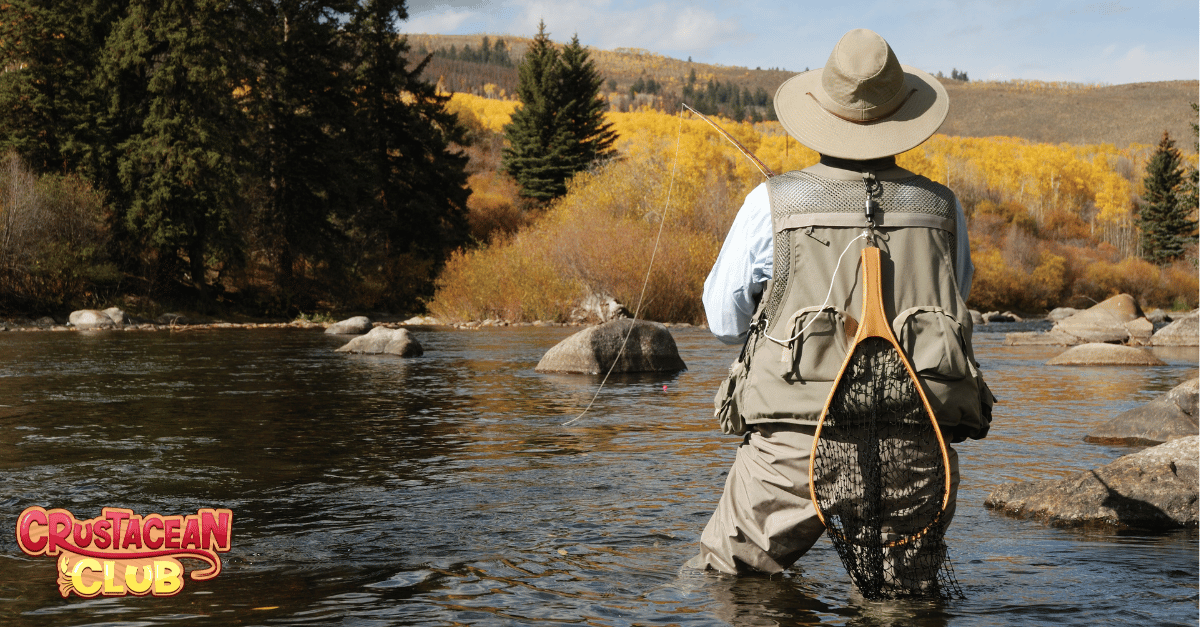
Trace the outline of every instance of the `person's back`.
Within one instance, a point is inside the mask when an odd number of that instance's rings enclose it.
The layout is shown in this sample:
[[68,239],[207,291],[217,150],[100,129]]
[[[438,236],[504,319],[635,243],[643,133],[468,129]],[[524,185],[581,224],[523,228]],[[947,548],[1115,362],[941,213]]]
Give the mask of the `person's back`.
[[[821,164],[773,177],[747,198],[705,287],[705,302],[713,332],[723,339],[747,337],[744,379],[736,386],[738,418],[747,431],[717,510],[703,533],[700,554],[688,564],[732,573],[781,571],[805,553],[823,531],[808,496],[808,463],[815,429],[851,346],[864,294],[858,263],[861,249],[876,245],[882,252],[882,303],[887,319],[917,374],[947,441],[980,438],[987,433],[992,399],[978,372],[971,349],[971,320],[966,304],[972,270],[962,209],[948,188],[895,166],[894,155],[925,141],[941,123],[947,111],[945,92],[932,76],[900,64],[882,38],[867,30],[849,32],[835,48],[827,67],[793,77],[778,90],[775,107],[788,133],[822,154]],[[948,449],[953,487],[957,486],[957,456]],[[943,519],[953,516],[953,489]],[[747,283],[768,277],[767,285]]]

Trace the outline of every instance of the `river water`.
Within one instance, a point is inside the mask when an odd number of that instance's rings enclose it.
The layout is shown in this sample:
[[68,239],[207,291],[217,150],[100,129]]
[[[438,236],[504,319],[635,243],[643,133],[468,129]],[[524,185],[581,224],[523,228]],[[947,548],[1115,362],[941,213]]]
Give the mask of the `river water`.
[[[1197,372],[1196,350],[1160,351],[1169,366],[1138,369],[1045,367],[1058,348],[1004,348],[997,324],[976,330],[976,351],[1000,403],[989,438],[959,445],[963,483],[947,543],[967,600],[942,603],[865,602],[852,596],[848,579],[826,539],[783,576],[733,578],[682,570],[717,499],[739,439],[721,435],[711,417],[711,397],[736,349],[721,346],[703,329],[673,329],[688,370],[677,375],[625,377],[609,383],[582,421],[563,428],[592,398],[598,378],[537,374],[532,369],[545,350],[576,329],[524,327],[465,331],[436,327],[415,329],[427,353],[411,360],[333,353],[345,339],[292,329],[0,334],[0,624],[7,625],[394,625],[631,624],[862,625],[1197,625],[1197,532],[1143,533],[1060,529],[1007,517],[982,507],[990,488],[1007,481],[1058,477],[1104,464],[1134,449],[1088,445],[1081,440],[1091,427],[1159,395]],[[98,517],[105,506],[173,516],[219,506],[234,512],[232,546],[217,579],[190,581],[177,597],[61,598],[53,558],[21,554],[13,533],[18,513],[33,505],[68,509],[79,519]]]

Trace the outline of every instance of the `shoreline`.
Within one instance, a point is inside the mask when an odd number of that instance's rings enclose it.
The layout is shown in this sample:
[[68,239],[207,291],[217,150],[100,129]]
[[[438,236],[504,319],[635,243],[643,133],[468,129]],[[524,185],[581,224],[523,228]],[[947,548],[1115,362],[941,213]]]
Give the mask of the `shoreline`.
[[[231,322],[221,321],[181,324],[137,323],[101,328],[80,328],[70,324],[21,324],[8,320],[0,320],[0,332],[158,332],[162,331],[175,332],[221,329],[261,329],[266,328],[279,329],[324,330],[331,326],[333,322],[321,323],[303,320],[295,320],[287,322]],[[514,322],[494,319],[453,323],[446,323],[431,317],[418,316],[401,322],[373,322],[373,326],[393,329],[419,327],[443,327],[462,330],[472,330],[496,327],[584,327],[593,324],[588,322],[554,322],[550,321]],[[707,325],[695,325],[687,323],[661,323],[668,328],[707,328]]]

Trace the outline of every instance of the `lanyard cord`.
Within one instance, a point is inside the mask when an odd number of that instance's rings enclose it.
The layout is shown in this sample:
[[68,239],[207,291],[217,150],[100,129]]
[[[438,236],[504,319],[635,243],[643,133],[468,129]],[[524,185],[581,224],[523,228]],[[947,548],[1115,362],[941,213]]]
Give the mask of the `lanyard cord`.
[[[840,266],[846,253],[857,240],[870,238],[870,231],[864,230],[861,234],[851,240],[840,255],[831,278],[830,286],[824,301],[818,310],[821,311],[828,305]],[[800,331],[793,336],[787,339],[779,339],[767,334],[764,329],[763,335],[768,339],[780,345],[787,345],[801,337],[808,329],[820,316],[814,316]]]

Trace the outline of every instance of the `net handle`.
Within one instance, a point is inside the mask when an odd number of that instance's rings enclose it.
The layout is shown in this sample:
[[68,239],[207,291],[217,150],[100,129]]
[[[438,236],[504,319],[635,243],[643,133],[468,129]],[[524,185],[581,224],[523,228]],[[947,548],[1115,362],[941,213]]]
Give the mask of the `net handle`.
[[811,501],[820,523],[829,528],[816,496],[814,472],[817,447],[822,427],[839,383],[845,374],[858,345],[866,339],[876,337],[884,339],[894,347],[918,393],[927,416],[931,420],[941,453],[945,478],[942,503],[938,513],[927,526],[915,534],[884,544],[888,547],[900,546],[921,538],[940,521],[948,505],[951,491],[951,470],[948,450],[936,419],[920,380],[894,334],[883,305],[881,251],[875,245],[868,245],[861,253],[864,292],[862,312],[857,333],[835,380],[823,409],[816,428],[810,453],[808,478]]

